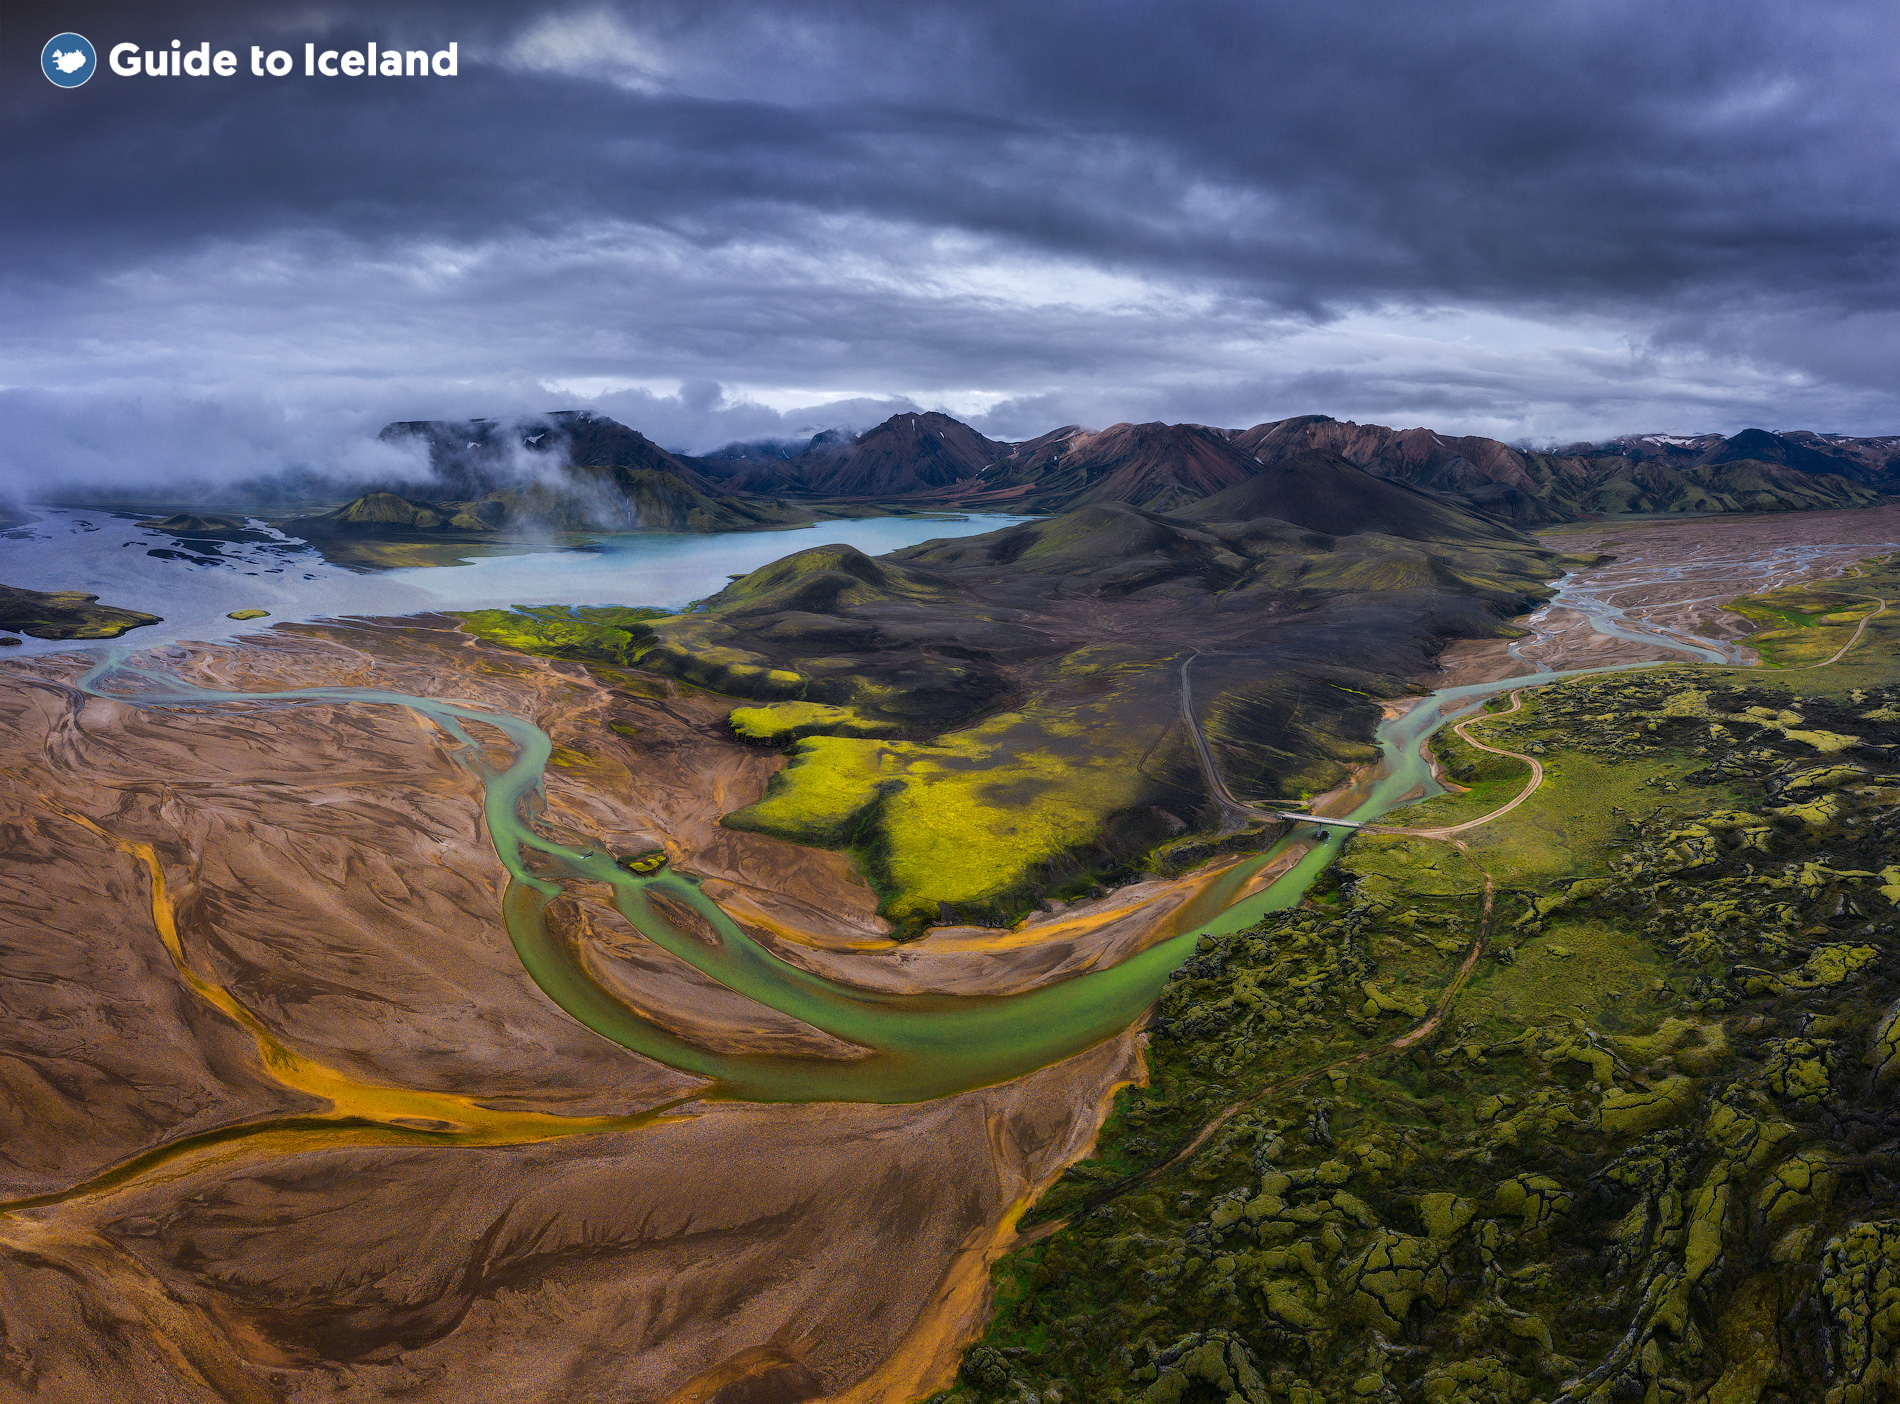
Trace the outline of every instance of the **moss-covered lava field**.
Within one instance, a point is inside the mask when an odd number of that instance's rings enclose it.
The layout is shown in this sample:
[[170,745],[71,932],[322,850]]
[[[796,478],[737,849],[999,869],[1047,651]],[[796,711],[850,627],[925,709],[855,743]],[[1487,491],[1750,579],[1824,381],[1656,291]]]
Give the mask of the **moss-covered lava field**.
[[[996,1268],[997,1316],[944,1399],[1070,1401],[1501,1404],[1532,1400],[1871,1401],[1891,1393],[1900,1334],[1900,1118],[1891,1101],[1900,1066],[1900,692],[1884,627],[1841,674],[1671,667],[1560,682],[1474,732],[1490,743],[1541,758],[1548,780],[1526,805],[1454,842],[1374,834],[1351,842],[1331,881],[1302,905],[1231,937],[1206,939],[1164,992],[1150,1033],[1148,1085],[1124,1090],[1092,1156],[1074,1166],[1025,1220],[1023,1245]],[[1447,775],[1480,791],[1515,789],[1523,765],[1440,740]],[[1394,817],[1417,826],[1462,818],[1471,800],[1456,792]]]

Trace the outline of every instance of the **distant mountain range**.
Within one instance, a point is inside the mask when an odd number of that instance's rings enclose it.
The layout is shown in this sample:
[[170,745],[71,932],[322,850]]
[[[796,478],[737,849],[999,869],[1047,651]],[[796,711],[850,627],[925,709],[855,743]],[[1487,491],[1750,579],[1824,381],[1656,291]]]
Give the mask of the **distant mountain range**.
[[1067,426],[1017,444],[994,440],[942,413],[902,413],[859,435],[832,429],[803,442],[737,443],[700,457],[670,453],[628,426],[587,412],[557,412],[528,420],[416,421],[389,424],[382,438],[423,443],[434,481],[365,496],[320,520],[332,532],[477,533],[500,529],[716,531],[783,525],[889,507],[1051,513],[1107,503],[1175,513],[1246,484],[1264,516],[1299,474],[1342,468],[1408,486],[1523,529],[1604,516],[1844,508],[1870,505],[1900,490],[1900,436],[1873,438],[1749,429],[1732,436],[1638,435],[1544,451],[1515,448],[1496,440],[1301,416],[1237,430],[1190,424],[1118,424],[1099,431]]
[[1496,440],[1475,436],[1443,436],[1425,428],[1401,431],[1336,421],[1323,416],[1307,416],[1256,426],[1234,436],[1234,443],[1267,463],[1307,448],[1335,452],[1370,473],[1454,497],[1490,514],[1531,526],[1588,517],[1669,512],[1722,512],[1846,507],[1871,504],[1880,492],[1900,490],[1900,437],[1856,439],[1803,432],[1783,435],[1752,429],[1733,436],[1630,436],[1599,444],[1576,444],[1554,452],[1515,449]]
[[1372,475],[1437,493],[1501,519],[1532,526],[1606,515],[1805,509],[1867,505],[1900,488],[1900,436],[1868,438],[1747,430],[1732,437],[1644,435],[1544,452],[1517,449],[1494,439],[1349,423],[1314,414],[1234,430],[1187,424],[1120,424],[1095,432],[1071,425],[1019,444],[992,442],[946,414],[902,414],[855,438],[831,430],[798,450],[776,445],[736,445],[693,461],[699,471],[738,490],[814,499],[861,498],[1052,512],[1112,501],[1170,512],[1235,486],[1269,468],[1318,454],[1336,458]]

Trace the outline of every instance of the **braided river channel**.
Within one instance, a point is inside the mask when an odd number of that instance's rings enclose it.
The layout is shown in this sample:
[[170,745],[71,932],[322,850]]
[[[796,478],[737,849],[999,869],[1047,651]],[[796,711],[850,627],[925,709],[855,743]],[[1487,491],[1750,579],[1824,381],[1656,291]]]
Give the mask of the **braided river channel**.
[[[429,720],[453,741],[457,762],[482,780],[486,830],[509,877],[503,902],[506,930],[524,967],[549,998],[585,1027],[643,1056],[714,1083],[703,1096],[757,1102],[917,1102],[1007,1081],[1080,1052],[1123,1030],[1140,1017],[1202,936],[1238,931],[1297,903],[1340,850],[1330,834],[1302,822],[1262,852],[1230,867],[1193,905],[1191,926],[1113,965],[1019,993],[995,996],[885,993],[829,979],[780,959],[745,932],[692,878],[667,868],[646,875],[629,872],[610,853],[558,843],[535,827],[553,742],[541,728],[523,718],[467,704],[382,690],[320,687],[261,693],[205,689],[138,663],[128,650],[107,651],[78,683],[90,694],[145,708],[274,708],[313,703],[404,707]],[[616,998],[589,974],[576,947],[549,927],[548,908],[570,882],[608,885],[616,908],[642,936],[737,993],[863,1049],[858,1056],[835,1058],[722,1051],[682,1038]],[[1622,664],[1552,671],[1442,688],[1386,719],[1376,735],[1383,757],[1345,820],[1375,821],[1402,802],[1442,792],[1424,750],[1428,737],[1497,694],[1573,676],[1652,664]],[[1700,636],[1648,628],[1572,574],[1530,624],[1561,608],[1580,612],[1597,632],[1722,665],[1737,661],[1734,647]],[[497,729],[513,747],[512,758],[499,764],[466,728],[470,722]],[[1299,855],[1269,886],[1243,897],[1253,876],[1291,854]]]

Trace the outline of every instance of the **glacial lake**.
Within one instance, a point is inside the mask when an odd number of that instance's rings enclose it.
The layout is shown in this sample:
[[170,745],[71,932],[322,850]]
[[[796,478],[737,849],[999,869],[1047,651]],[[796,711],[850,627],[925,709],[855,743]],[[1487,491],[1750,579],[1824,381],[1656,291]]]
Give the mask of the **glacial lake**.
[[[136,649],[183,641],[216,642],[258,633],[272,624],[538,604],[616,604],[676,608],[718,592],[730,578],[814,545],[849,544],[873,556],[931,540],[981,534],[1028,519],[988,513],[937,519],[894,517],[835,522],[788,530],[690,535],[650,534],[600,537],[596,547],[479,557],[461,565],[362,572],[339,567],[296,539],[211,543],[138,527],[138,517],[110,512],[35,508],[41,521],[0,533],[0,583],[39,591],[78,590],[98,595],[103,603],[161,615],[164,623],[132,630],[116,642]],[[23,647],[6,649],[0,659],[74,650],[99,644],[26,638]],[[224,617],[234,610],[269,610],[269,619],[241,622]]]

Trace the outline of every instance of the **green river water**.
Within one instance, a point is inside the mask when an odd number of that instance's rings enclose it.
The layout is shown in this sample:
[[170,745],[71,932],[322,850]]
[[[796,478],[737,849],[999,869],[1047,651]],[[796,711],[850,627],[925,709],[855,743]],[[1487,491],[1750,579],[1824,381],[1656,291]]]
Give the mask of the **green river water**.
[[[526,971],[562,1010],[603,1037],[674,1068],[715,1080],[709,1096],[764,1102],[844,1101],[890,1103],[922,1101],[1008,1080],[1087,1049],[1126,1028],[1141,1015],[1202,936],[1237,931],[1298,902],[1340,849],[1337,841],[1318,842],[1265,890],[1235,902],[1227,896],[1292,846],[1312,840],[1310,826],[1298,826],[1269,849],[1230,870],[1215,891],[1212,919],[1107,968],[1009,996],[896,995],[843,984],[782,961],[750,937],[690,879],[669,869],[643,876],[627,872],[607,853],[560,844],[534,827],[552,744],[546,733],[527,719],[460,703],[371,689],[321,687],[261,693],[209,690],[131,662],[128,652],[115,649],[78,680],[88,693],[141,707],[274,706],[310,702],[402,706],[428,718],[459,743],[458,760],[483,780],[486,829],[510,877],[504,900],[505,928]],[[621,1003],[588,974],[574,945],[549,929],[546,907],[572,881],[607,884],[617,909],[640,934],[729,989],[863,1049],[861,1056],[839,1058],[722,1052],[680,1037]],[[1537,674],[1438,690],[1378,730],[1383,764],[1365,799],[1346,819],[1375,820],[1414,792],[1438,793],[1421,745],[1439,727],[1477,707],[1488,696],[1602,668]],[[515,749],[511,762],[498,767],[462,726],[470,721],[500,729]],[[690,909],[704,921],[714,938],[682,929],[653,900],[657,896]],[[1712,647],[1705,661],[1725,661]]]

